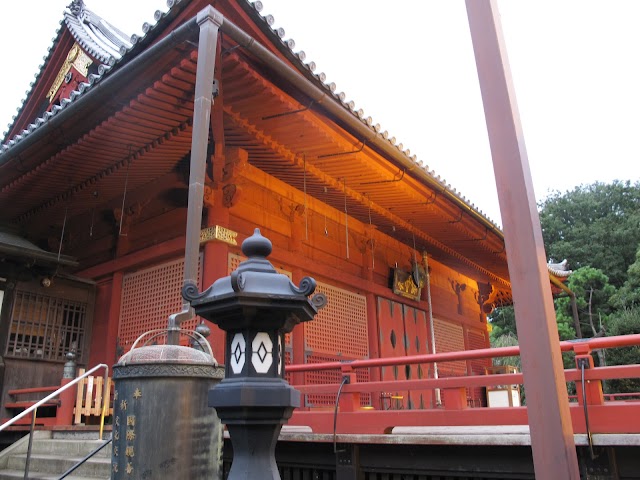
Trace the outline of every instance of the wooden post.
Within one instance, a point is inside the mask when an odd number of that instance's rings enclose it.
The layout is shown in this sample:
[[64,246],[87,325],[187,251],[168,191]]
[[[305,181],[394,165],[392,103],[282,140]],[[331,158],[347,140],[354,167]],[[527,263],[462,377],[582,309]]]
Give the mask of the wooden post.
[[466,0],[466,5],[492,155],[502,219],[515,311],[527,400],[527,408],[536,478],[557,478],[578,480],[580,478],[564,376],[558,335],[541,230],[519,115],[498,13],[496,0]]
[[[339,402],[340,412],[357,412],[360,408],[360,393],[346,393],[342,392]],[[356,374],[352,367],[347,364],[342,366],[341,371],[342,377],[348,377],[348,384],[357,384],[357,379]]]
[[[56,411],[56,416],[55,425],[67,425],[69,426],[73,424],[73,417],[76,391],[76,387],[70,387],[61,392],[59,396],[60,404]],[[67,361],[64,366],[63,371],[63,377],[61,381],[61,387],[65,386],[75,379],[77,366],[75,360],[76,356],[74,352],[68,352],[66,355]]]
[[[604,398],[601,380],[586,380],[584,386],[588,405],[604,405]],[[585,370],[594,369],[594,364],[589,345],[585,344],[576,344],[574,347],[576,368],[580,373],[582,362],[585,362],[586,366]],[[582,388],[582,381],[575,381],[578,404],[583,405]]]

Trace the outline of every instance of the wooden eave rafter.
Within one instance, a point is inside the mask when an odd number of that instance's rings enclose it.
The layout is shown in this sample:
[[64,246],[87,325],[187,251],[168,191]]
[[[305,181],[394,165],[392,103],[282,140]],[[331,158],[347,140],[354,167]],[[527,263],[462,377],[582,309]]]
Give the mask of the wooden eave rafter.
[[[331,197],[340,199],[341,193],[347,198],[353,209],[359,206],[364,213],[369,209],[378,218],[384,219],[405,233],[403,241],[408,244],[407,237],[415,236],[419,243],[427,243],[430,247],[430,252],[439,260],[448,263],[453,259],[467,270],[470,268],[481,273],[503,287],[508,287],[508,282],[435,239],[405,220],[376,203],[371,201],[360,193],[312,165],[306,164],[307,181],[330,187],[333,193]],[[287,169],[295,168],[299,172],[305,168],[304,159],[281,144],[243,118],[226,103],[224,107],[225,113],[232,122],[265,147],[277,154],[278,158],[287,162]],[[327,203],[320,195],[316,194],[316,198]],[[339,209],[339,205],[331,205]],[[395,236],[402,238],[401,234]],[[365,223],[365,219],[359,218]],[[286,183],[291,183],[289,179]]]
[[[429,251],[450,265],[475,272],[508,289],[505,263],[497,241],[491,238],[471,220],[456,221],[459,209],[409,174],[397,182],[387,182],[399,176],[399,169],[378,153],[365,146],[356,155],[349,153],[358,147],[358,140],[342,128],[311,109],[274,121],[262,121],[256,107],[272,114],[300,108],[297,101],[260,75],[238,55],[232,53],[224,58],[225,113],[239,131],[260,140],[253,147],[249,138],[250,161],[271,174],[285,178],[295,187],[301,189],[305,160],[299,153],[305,151],[307,173],[316,179],[316,191],[310,186],[309,193],[323,202],[322,185],[329,189],[328,203],[339,209],[342,196],[346,193],[348,213],[366,223],[369,210],[376,226],[386,233],[397,227],[396,237],[409,245],[414,237],[418,247],[429,244]],[[134,189],[171,169],[188,152],[189,118],[192,113],[196,64],[195,51],[167,73],[154,69],[154,73],[163,77],[142,93],[116,108],[115,113],[76,141],[69,140],[64,147],[48,158],[36,169],[14,180],[0,194],[16,200],[23,191],[22,205],[39,205],[34,208],[16,206],[18,214],[13,216],[23,222],[51,212],[54,205],[73,197],[73,204],[85,209],[95,189],[108,189],[107,200],[120,195],[127,174]],[[457,242],[477,244],[472,248],[459,248]],[[349,157],[319,157],[342,152]],[[496,259],[487,263],[485,257],[498,254]],[[429,230],[436,225],[442,225],[433,235]],[[35,183],[33,175],[46,181]],[[122,168],[130,163],[129,172]],[[304,134],[297,138],[292,132]]]
[[[102,203],[122,194],[126,180],[130,189],[134,189],[163,175],[172,169],[190,150],[190,125],[193,108],[193,83],[184,82],[185,72],[195,73],[195,58],[187,58],[121,107],[107,119],[44,161],[36,168],[19,176],[0,190],[0,201],[12,207],[4,209],[5,221],[21,222],[32,221],[45,216],[48,222],[54,221],[67,210],[69,215],[76,215],[95,203],[92,192],[99,191]],[[66,209],[52,209],[62,201]]]
[[[475,250],[477,256],[495,257],[494,265],[501,264],[506,273],[502,242],[485,227],[476,225],[458,208],[438,198],[438,194],[409,176],[399,181],[392,180],[401,176],[399,170],[378,154],[366,148],[354,154],[358,142],[340,127],[327,121],[311,108],[300,108],[300,103],[258,74],[239,56],[232,54],[225,58],[223,80],[225,87],[225,112],[230,120],[247,134],[234,139],[232,128],[227,128],[226,144],[235,144],[249,150],[251,163],[301,190],[304,169],[330,191],[326,194],[313,190],[313,183],[308,180],[308,193],[340,210],[343,193],[347,192],[349,214],[366,223],[369,209],[377,219],[375,226],[390,233],[393,227],[404,230],[404,235],[397,231],[393,234],[410,246],[414,236],[418,245],[424,242],[443,253],[439,257],[450,263],[453,258],[490,279],[508,288],[508,280],[487,268],[463,253]],[[441,226],[438,233],[454,240],[446,244],[427,232],[435,225]],[[261,145],[245,145],[250,138],[259,138]]]

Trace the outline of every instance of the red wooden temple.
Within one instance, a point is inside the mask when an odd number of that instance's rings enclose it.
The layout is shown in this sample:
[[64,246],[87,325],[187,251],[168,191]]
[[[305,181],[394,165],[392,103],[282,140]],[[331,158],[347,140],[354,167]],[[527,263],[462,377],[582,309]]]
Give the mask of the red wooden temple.
[[[197,276],[201,291],[242,262],[239,244],[257,227],[275,244],[270,260],[297,283],[309,274],[329,301],[314,321],[296,328],[286,344],[289,380],[305,393],[305,404],[290,423],[311,428],[302,440],[326,442],[332,431],[332,409],[341,377],[351,375],[353,382],[344,389],[337,432],[346,441],[386,444],[382,436],[400,427],[528,425],[527,407],[487,408],[487,387],[524,383],[522,374],[485,375],[493,357],[519,352],[489,350],[487,315],[497,306],[518,302],[516,283],[507,260],[510,234],[530,253],[526,230],[502,230],[360,109],[326,77],[262,11],[260,2],[222,0],[211,3],[223,19],[215,44],[214,97],[204,141],[206,145],[204,194]],[[169,315],[181,311],[190,160],[194,130],[194,95],[200,62],[196,15],[210,3],[203,0],[169,0],[167,12],[157,12],[140,37],[129,37],[76,0],[69,6],[44,63],[0,147],[0,291],[2,298],[0,341],[3,416],[9,416],[10,390],[57,384],[67,351],[74,350],[81,366],[115,362],[145,331],[166,326]],[[591,428],[600,435],[640,434],[640,403],[604,400],[599,380],[620,376],[640,376],[640,366],[588,369]],[[558,409],[577,436],[586,434],[582,400],[569,406],[565,388]],[[526,372],[537,330],[548,331],[548,324],[532,309],[522,350]],[[596,344],[556,346],[552,336],[551,348],[572,350],[588,359],[590,349],[640,343],[638,339],[598,339]],[[543,289],[560,288],[566,272],[543,264]],[[470,7],[470,26],[478,50],[485,19]],[[212,326],[211,344],[219,362],[224,363],[223,335]],[[499,103],[485,87],[485,105],[491,137],[491,106]],[[566,381],[581,383],[578,369],[566,372]],[[488,85],[479,63],[481,85]],[[533,245],[533,262],[541,257]],[[194,329],[199,318],[185,325]],[[413,443],[427,442],[418,435]]]

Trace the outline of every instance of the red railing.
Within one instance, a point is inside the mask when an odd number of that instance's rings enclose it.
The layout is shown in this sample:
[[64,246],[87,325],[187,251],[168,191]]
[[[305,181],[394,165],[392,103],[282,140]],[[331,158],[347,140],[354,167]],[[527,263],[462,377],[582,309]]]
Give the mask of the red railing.
[[[387,381],[357,382],[355,373],[356,369],[418,364],[424,364],[518,356],[520,352],[518,346],[387,358],[362,359],[346,363],[332,362],[287,366],[288,373],[328,370],[337,370],[350,380],[341,389],[337,427],[337,433],[372,434],[389,433],[394,427],[411,426],[524,425],[528,424],[526,407],[468,408],[467,389],[523,384],[523,373]],[[575,342],[560,342],[561,351],[576,353],[576,368],[565,370],[566,382],[575,382],[578,401],[571,404],[570,409],[575,433],[586,433],[585,410],[583,405],[581,361],[586,362],[584,377],[590,429],[592,433],[640,433],[640,401],[606,401],[602,389],[602,380],[626,378],[640,378],[640,365],[594,367],[591,350],[640,345],[640,334],[623,336],[598,338]],[[436,391],[442,392],[442,405],[420,410],[383,410],[378,401],[375,409],[361,407],[360,396],[369,393],[374,400],[381,397],[374,395],[392,391]],[[332,433],[334,411],[330,409],[301,408],[295,412],[289,424],[310,426],[315,433]],[[340,383],[317,385],[294,385],[304,394],[338,394]],[[633,397],[633,393],[617,397]]]

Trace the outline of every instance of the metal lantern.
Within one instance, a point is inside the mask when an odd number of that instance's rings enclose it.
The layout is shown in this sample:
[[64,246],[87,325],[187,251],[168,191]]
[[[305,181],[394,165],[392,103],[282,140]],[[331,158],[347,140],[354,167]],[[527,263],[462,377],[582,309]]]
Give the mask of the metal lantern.
[[183,288],[183,296],[200,316],[216,324],[226,332],[226,366],[225,379],[209,391],[209,407],[215,407],[223,423],[227,425],[234,449],[234,457],[229,479],[280,479],[273,452],[281,427],[300,404],[300,393],[284,381],[284,335],[300,322],[312,320],[318,310],[326,304],[326,298],[321,294],[308,298],[315,291],[316,281],[306,276],[297,287],[284,274],[279,274],[266,258],[272,252],[272,243],[257,230],[242,243],[242,251],[248,258],[230,276],[219,279],[206,292],[198,293],[196,285],[188,284]]
[[208,407],[204,399],[212,386],[220,382],[223,376],[222,368],[218,366],[208,343],[202,336],[189,332],[189,336],[204,346],[203,350],[177,345],[146,345],[136,349],[137,342],[149,334],[166,335],[167,330],[157,330],[146,333],[136,341],[129,352],[122,357],[114,367],[113,379],[115,383],[111,480],[122,480],[132,478],[186,478],[193,480],[222,478],[222,467],[220,458],[210,453],[222,449],[222,425],[214,410]]

